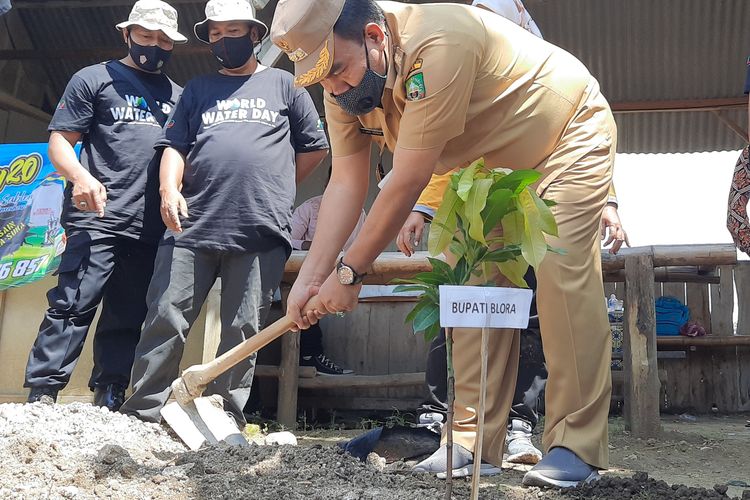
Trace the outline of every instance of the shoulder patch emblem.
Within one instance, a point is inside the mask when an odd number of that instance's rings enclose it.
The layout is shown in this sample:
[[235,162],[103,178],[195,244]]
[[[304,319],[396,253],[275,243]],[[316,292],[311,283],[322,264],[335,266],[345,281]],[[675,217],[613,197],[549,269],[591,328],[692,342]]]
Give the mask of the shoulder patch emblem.
[[426,97],[426,92],[424,80],[422,71],[414,74],[406,80],[405,85],[407,100],[412,101],[420,100]]
[[422,69],[423,61],[421,58],[418,58],[413,64],[409,70],[408,74],[409,73]]

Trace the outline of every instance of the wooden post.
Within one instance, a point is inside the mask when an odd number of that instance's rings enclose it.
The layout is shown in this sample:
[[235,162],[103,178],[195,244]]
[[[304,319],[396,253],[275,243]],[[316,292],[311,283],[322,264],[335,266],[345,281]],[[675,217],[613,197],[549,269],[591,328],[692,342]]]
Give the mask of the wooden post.
[[[279,368],[277,411],[277,421],[288,430],[295,430],[297,426],[297,410],[300,340],[300,332],[288,332],[282,336],[281,362]],[[281,286],[282,306],[286,310],[286,302],[291,286],[283,282]]]
[[743,335],[750,334],[750,262],[746,261],[739,261],[736,265],[734,273],[737,287],[738,325],[738,334]]
[[711,316],[709,304],[709,285],[701,283],[687,283],[686,287],[687,299],[686,304],[690,311],[690,319],[698,323],[703,326],[707,334],[711,334]]
[[720,275],[720,283],[717,285],[711,285],[711,334],[721,336],[729,336],[734,335],[733,319],[734,293],[733,266],[729,265],[723,265],[719,267]]
[[455,375],[454,377],[452,354],[453,344],[452,327],[446,327],[446,347],[447,369],[447,415],[446,428],[447,432],[446,449],[447,456],[446,479],[446,500],[452,500],[452,478],[453,462],[452,458],[453,438],[454,409],[455,397]]
[[473,471],[471,493],[471,500],[478,500],[479,496],[482,456],[484,424],[485,416],[486,392],[487,376],[488,354],[489,332],[489,328],[482,328],[481,349],[480,388],[477,429],[475,443]]
[[653,256],[648,254],[627,256],[625,261],[626,281],[624,352],[623,366],[625,374],[625,415],[626,423],[634,437],[655,437],[660,433],[659,400],[660,383],[658,379],[655,312],[654,299],[654,283]]
[[202,363],[205,364],[215,359],[221,338],[221,320],[220,315],[221,293],[221,279],[217,279],[208,294],[206,301],[206,316],[204,330],[204,334],[202,356]]

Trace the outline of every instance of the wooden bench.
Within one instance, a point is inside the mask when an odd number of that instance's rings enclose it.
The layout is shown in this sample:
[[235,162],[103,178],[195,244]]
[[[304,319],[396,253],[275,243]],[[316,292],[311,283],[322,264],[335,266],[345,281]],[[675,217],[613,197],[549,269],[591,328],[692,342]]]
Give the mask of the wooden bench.
[[[653,437],[659,433],[659,374],[657,360],[657,347],[677,349],[711,346],[750,345],[750,336],[689,338],[677,337],[656,337],[655,306],[655,282],[671,283],[675,280],[697,284],[714,283],[724,287],[723,294],[731,293],[715,269],[733,265],[736,261],[736,251],[733,245],[693,245],[689,246],[656,246],[625,249],[615,256],[602,254],[602,268],[605,281],[625,281],[625,291],[624,333],[623,372],[615,377],[624,385],[625,417],[627,425],[635,437]],[[370,376],[357,375],[322,378],[311,376],[308,369],[299,367],[299,334],[290,332],[283,336],[280,367],[260,367],[256,375],[278,377],[278,421],[287,428],[295,429],[297,414],[297,394],[299,388],[315,389],[347,387],[375,387],[405,385],[418,385],[423,383],[423,373],[411,373]],[[425,252],[421,252],[410,258],[395,252],[385,252],[377,259],[364,283],[381,285],[391,283],[394,278],[407,278],[431,269]],[[307,252],[293,252],[285,268],[282,291],[285,298],[303,263]],[[210,311],[206,322],[218,324]],[[213,306],[218,314],[217,302]],[[212,342],[207,334],[207,344]]]

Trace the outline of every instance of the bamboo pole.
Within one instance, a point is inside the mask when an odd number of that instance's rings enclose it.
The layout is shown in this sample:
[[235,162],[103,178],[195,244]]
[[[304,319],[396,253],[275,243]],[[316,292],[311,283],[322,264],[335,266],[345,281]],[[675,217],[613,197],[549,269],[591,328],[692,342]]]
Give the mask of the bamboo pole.
[[452,330],[449,326],[446,330],[446,352],[448,379],[447,382],[447,423],[446,421],[447,431],[446,450],[447,456],[446,479],[446,500],[452,500],[452,475],[453,463],[452,459],[453,437],[454,408],[455,396],[455,377],[453,368],[452,351],[453,343]]
[[475,442],[471,497],[472,500],[478,500],[479,496],[482,457],[483,439],[485,415],[486,395],[489,333],[489,329],[484,327],[481,333],[481,357],[480,380],[480,387],[477,430]]

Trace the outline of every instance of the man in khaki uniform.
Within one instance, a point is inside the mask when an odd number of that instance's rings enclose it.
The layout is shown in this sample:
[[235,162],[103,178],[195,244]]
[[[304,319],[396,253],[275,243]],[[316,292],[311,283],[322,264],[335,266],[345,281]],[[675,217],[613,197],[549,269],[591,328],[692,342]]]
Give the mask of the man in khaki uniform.
[[[590,72],[574,57],[495,14],[455,4],[412,5],[368,0],[279,0],[271,32],[272,39],[296,64],[295,84],[305,86],[320,82],[325,90],[325,105],[333,155],[333,172],[320,209],[321,224],[288,301],[288,312],[300,328],[308,327],[324,312],[350,311],[356,304],[361,279],[380,252],[392,241],[433,173],[442,173],[483,156],[488,166],[537,169],[543,176],[537,191],[558,204],[553,207],[560,235],[547,241],[567,251],[566,255],[549,254],[538,270],[538,307],[549,374],[546,423],[543,443],[549,454],[523,478],[526,484],[566,486],[595,478],[608,461],[607,418],[611,388],[609,361],[611,343],[603,298],[598,230],[612,175],[612,164],[616,146],[616,127],[608,105]],[[519,333],[508,331],[492,334],[484,460],[499,466],[517,369]],[[479,376],[477,331],[469,329],[455,329],[456,392],[467,397],[456,402],[455,434],[459,465],[470,463],[474,445]],[[392,174],[377,198],[360,235],[338,263],[336,257],[354,227],[368,190],[370,141],[379,134],[394,155]],[[326,311],[301,312],[302,305],[316,293]],[[433,472],[440,471],[442,447],[433,458]]]

